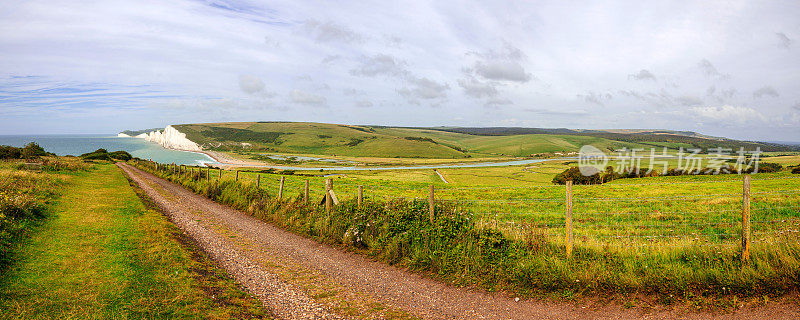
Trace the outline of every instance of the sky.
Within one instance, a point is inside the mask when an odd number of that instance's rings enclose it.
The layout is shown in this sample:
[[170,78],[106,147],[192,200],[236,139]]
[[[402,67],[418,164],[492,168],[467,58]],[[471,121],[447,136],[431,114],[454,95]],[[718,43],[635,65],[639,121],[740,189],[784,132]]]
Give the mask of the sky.
[[335,1],[200,1],[170,0],[104,1],[10,0],[0,7],[0,134],[116,133],[123,130],[163,127],[169,124],[238,121],[304,121],[373,125],[420,126],[506,126],[591,129],[630,128],[689,130],[716,136],[762,141],[800,141],[800,1]]

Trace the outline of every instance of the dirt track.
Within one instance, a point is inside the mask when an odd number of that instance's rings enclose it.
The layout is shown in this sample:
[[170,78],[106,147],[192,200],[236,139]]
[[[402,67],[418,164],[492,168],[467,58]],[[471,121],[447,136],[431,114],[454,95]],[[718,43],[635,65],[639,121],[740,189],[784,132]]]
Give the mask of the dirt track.
[[309,293],[309,289],[283,280],[280,275],[275,273],[276,265],[288,266],[295,273],[313,274],[315,283],[335,283],[342,296],[373,301],[390,309],[398,309],[425,319],[707,319],[712,318],[733,319],[799,319],[800,313],[795,307],[777,304],[759,308],[747,308],[736,313],[717,315],[692,313],[680,314],[673,310],[651,310],[645,313],[641,310],[624,309],[617,305],[597,306],[588,302],[556,303],[522,300],[500,293],[490,293],[451,286],[427,278],[313,241],[289,232],[193,193],[184,188],[127,165],[119,164],[123,171],[142,188],[175,224],[192,238],[248,291],[255,295],[278,316],[285,319],[348,319],[358,315],[335,308]]

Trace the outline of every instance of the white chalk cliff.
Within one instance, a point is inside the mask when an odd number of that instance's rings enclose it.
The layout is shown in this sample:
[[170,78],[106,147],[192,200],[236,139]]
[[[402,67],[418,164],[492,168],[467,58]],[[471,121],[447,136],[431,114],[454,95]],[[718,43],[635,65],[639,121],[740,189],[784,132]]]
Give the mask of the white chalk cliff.
[[124,133],[118,133],[117,137],[131,137],[131,136]]
[[[163,131],[159,130],[140,134],[134,137],[144,139],[147,141],[158,143],[164,148],[188,151],[202,151],[202,148],[196,143],[186,138],[186,134],[180,132],[169,124]],[[122,137],[122,132],[118,136]]]

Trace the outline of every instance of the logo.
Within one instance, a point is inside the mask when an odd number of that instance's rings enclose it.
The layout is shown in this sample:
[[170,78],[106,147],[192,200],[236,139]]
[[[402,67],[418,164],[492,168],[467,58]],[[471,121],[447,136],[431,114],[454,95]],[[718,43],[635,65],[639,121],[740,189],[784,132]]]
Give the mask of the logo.
[[597,148],[591,145],[585,145],[580,148],[578,158],[579,169],[582,175],[587,176],[592,176],[603,170],[608,163],[608,158],[604,152]]

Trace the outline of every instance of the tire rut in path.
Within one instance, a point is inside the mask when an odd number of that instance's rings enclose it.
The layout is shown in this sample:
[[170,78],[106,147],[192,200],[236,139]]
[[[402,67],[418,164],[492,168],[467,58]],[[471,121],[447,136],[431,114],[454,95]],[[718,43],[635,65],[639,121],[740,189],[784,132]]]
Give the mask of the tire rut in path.
[[[525,300],[515,301],[514,297],[499,293],[491,293],[452,286],[391,266],[370,260],[362,256],[331,247],[297,235],[196,194],[180,186],[125,164],[117,164],[134,181],[159,205],[175,224],[186,232],[248,290],[259,298],[279,316],[286,319],[338,319],[347,317],[335,314],[303,293],[300,289],[294,288],[260,266],[258,262],[277,259],[303,266],[333,280],[349,290],[364,294],[384,304],[402,309],[425,319],[670,319],[678,317],[686,319],[726,318],[739,319],[766,317],[774,319],[791,318],[798,314],[774,308],[749,310],[748,314],[739,313],[719,315],[693,313],[677,314],[672,310],[662,310],[646,313],[613,305],[581,307],[577,304],[555,303]],[[254,248],[238,251],[226,240],[227,236],[216,231],[221,227],[235,233],[235,237],[244,239]],[[154,184],[170,195],[164,196],[148,184]]]

